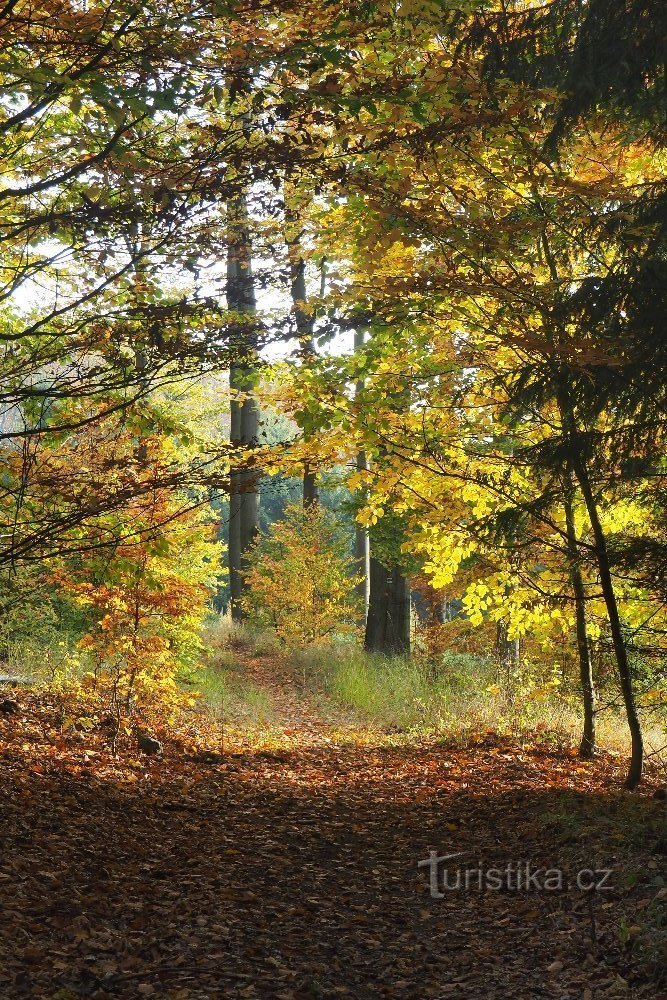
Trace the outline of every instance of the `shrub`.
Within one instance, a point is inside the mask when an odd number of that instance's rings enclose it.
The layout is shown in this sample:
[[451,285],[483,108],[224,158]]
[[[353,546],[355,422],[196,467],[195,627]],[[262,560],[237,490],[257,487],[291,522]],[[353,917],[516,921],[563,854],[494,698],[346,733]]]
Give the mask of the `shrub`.
[[352,559],[345,534],[330,513],[314,504],[305,509],[297,505],[289,505],[283,519],[275,522],[255,545],[250,555],[246,577],[249,591],[243,603],[252,625],[274,628],[281,644],[289,648],[305,648],[333,638],[357,633],[359,613]]
[[212,540],[205,510],[180,513],[174,500],[164,495],[154,495],[150,512],[157,525],[147,538],[138,530],[147,528],[143,509],[133,510],[135,535],[129,532],[124,542],[116,546],[111,559],[104,549],[75,565],[67,564],[52,573],[52,580],[79,606],[89,611],[90,624],[77,646],[94,671],[83,679],[118,716],[136,708],[160,710],[168,715],[181,703],[177,674],[180,668],[196,665],[200,657],[202,624],[208,611],[209,600],[221,547]]

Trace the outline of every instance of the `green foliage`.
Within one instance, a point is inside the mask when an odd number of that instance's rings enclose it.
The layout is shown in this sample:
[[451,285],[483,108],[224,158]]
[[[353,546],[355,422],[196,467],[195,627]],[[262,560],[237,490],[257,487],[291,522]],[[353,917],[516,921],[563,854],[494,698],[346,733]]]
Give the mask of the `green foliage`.
[[36,682],[51,681],[70,671],[73,650],[92,622],[91,616],[48,582],[36,570],[23,567],[3,581],[3,600],[0,609],[0,671],[29,677]]

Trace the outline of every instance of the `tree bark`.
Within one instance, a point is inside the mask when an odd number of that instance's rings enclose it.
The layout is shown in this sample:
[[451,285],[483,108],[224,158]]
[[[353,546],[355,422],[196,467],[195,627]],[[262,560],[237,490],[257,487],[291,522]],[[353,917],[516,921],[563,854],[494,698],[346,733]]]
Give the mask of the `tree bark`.
[[574,485],[571,470],[567,471],[565,482],[565,509],[567,542],[570,565],[570,577],[575,607],[576,629],[580,681],[584,714],[582,738],[579,749],[579,756],[583,759],[592,759],[596,750],[596,699],[591,656],[587,630],[585,590],[575,524],[573,500]]
[[446,624],[450,619],[449,600],[447,595],[443,594],[440,598],[433,612],[435,620],[438,624]]
[[[355,529],[355,556],[357,572],[360,577],[357,590],[363,609],[362,624],[366,624],[369,611],[370,589],[370,545],[368,529],[357,523]],[[363,346],[365,338],[365,332],[363,326],[354,330],[354,352],[360,351]],[[368,467],[368,461],[365,452],[359,451],[356,457],[356,471],[365,471]],[[357,399],[362,395],[365,380],[361,379],[356,382],[355,393]]]
[[496,638],[496,650],[500,668],[504,671],[507,684],[509,685],[511,681],[512,673],[519,665],[520,659],[520,643],[519,639],[509,639],[507,624],[504,620],[500,619],[497,623]]
[[[368,530],[360,524],[356,524],[355,531],[355,555],[356,569],[360,578],[356,589],[362,605],[362,625],[366,623],[369,611],[370,589],[370,547]],[[358,452],[356,459],[356,470],[364,470],[368,467],[365,453]]]
[[[598,510],[581,444],[574,408],[570,399],[567,384],[559,379],[556,384],[556,395],[562,427],[571,457],[569,464],[581,491],[595,543],[595,554],[602,592],[604,597],[627,719],[631,737],[631,756],[625,786],[634,791],[642,777],[644,756],[643,737],[634,694],[632,676],[615,593],[605,534],[599,517]],[[559,279],[557,264],[545,229],[542,235],[542,242],[548,267],[552,278],[556,283]],[[554,336],[552,331],[552,341],[562,349],[565,345],[563,336]]]
[[[297,329],[302,346],[302,353],[305,359],[311,357],[315,354],[314,333],[315,318],[305,307],[307,300],[307,293],[305,277],[305,262],[301,256],[296,257],[292,254],[293,258],[290,263],[291,269],[291,293]],[[319,503],[320,498],[317,472],[307,460],[304,465],[303,486],[303,503],[304,507]],[[292,244],[292,250],[298,250],[298,244]]]
[[[306,263],[301,253],[301,234],[294,231],[299,222],[298,209],[292,204],[292,194],[289,178],[284,183],[285,220],[291,230],[285,234],[290,272],[290,291],[293,307],[293,312],[301,348],[302,357],[306,360],[316,354],[314,337],[315,321],[314,313],[307,308]],[[303,483],[303,507],[307,507],[320,501],[317,471],[307,460],[304,464]]]
[[[399,564],[388,569],[374,557],[372,536],[370,536],[370,548],[369,601],[365,641],[366,651],[378,652],[388,655],[411,655],[411,593],[409,579],[402,573]],[[405,388],[396,393],[396,408],[401,409],[409,406],[409,390]],[[359,331],[360,340],[355,339],[355,348],[359,348],[363,343],[363,332]]]
[[[241,501],[239,471],[232,466],[230,473],[230,488],[228,534],[228,563],[230,583],[230,609],[233,620],[239,620],[241,616],[242,579],[241,572]],[[230,388],[232,395],[230,406],[230,444],[235,448],[241,439],[241,404],[234,396],[234,392],[237,388],[237,366],[232,365],[230,371]]]
[[371,555],[370,562],[370,596],[365,637],[365,649],[370,652],[377,652],[386,655],[409,655],[411,642],[410,588],[408,579],[403,575],[398,567],[387,569]]
[[[245,557],[259,530],[259,496],[256,472],[244,465],[232,466],[230,474],[230,512],[228,550],[232,618],[240,621],[244,616],[242,600],[245,589],[243,574]],[[240,318],[239,360],[230,366],[231,411],[230,440],[233,446],[244,448],[251,447],[257,440],[259,429],[259,408],[254,390],[256,378],[255,369],[258,348],[257,333],[252,318],[247,322]],[[230,311],[253,318],[256,311],[256,305],[251,258],[251,247],[245,195],[239,195],[229,210],[229,235],[227,265],[227,304]]]
[[595,543],[595,552],[602,592],[604,597],[626,714],[631,737],[631,756],[626,783],[627,789],[634,790],[641,780],[643,772],[644,751],[642,730],[635,699],[632,677],[613,581],[605,534],[599,516],[598,510],[585,463],[581,455],[577,454],[573,462],[573,467],[585,504]]
[[574,412],[565,384],[560,384],[558,388],[557,396],[561,421],[570,454],[570,466],[582,494],[593,536],[595,555],[602,593],[604,598],[627,720],[631,738],[631,755],[626,782],[627,789],[634,790],[642,779],[644,751],[642,730],[635,699],[631,670],[614,587],[605,533],[599,515],[598,508],[582,449]]

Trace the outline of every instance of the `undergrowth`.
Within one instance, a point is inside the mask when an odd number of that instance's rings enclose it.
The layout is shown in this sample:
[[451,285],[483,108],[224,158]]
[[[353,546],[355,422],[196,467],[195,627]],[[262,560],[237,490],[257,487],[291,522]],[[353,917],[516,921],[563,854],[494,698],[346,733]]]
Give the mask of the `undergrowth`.
[[[243,658],[288,657],[293,663],[294,684],[315,703],[320,715],[334,726],[342,723],[377,733],[438,736],[465,739],[489,732],[569,746],[578,744],[581,728],[580,702],[576,684],[563,683],[553,672],[525,669],[513,677],[501,672],[494,657],[447,651],[436,662],[368,654],[351,642],[339,642],[286,655],[272,633],[222,619],[211,624],[205,634],[206,666],[196,681],[214,717],[243,726],[270,726],[273,718],[269,695],[244,677]],[[626,754],[628,745],[625,722],[618,710],[611,708],[598,715],[598,742],[612,753]],[[666,741],[663,726],[646,724],[645,733],[648,752],[659,751]],[[660,762],[660,752],[653,759]]]

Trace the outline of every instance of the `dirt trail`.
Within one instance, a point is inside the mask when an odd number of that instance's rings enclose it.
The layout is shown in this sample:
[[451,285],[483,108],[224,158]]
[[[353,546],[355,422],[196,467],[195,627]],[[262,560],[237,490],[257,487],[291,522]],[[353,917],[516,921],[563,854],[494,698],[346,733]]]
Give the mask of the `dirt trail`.
[[[292,688],[291,667],[253,659],[246,666],[254,684],[265,686],[277,708],[283,733],[274,746],[240,746],[219,764],[203,763],[168,745],[162,757],[114,760],[93,735],[59,742],[51,737],[49,708],[22,699],[23,715],[0,721],[0,748],[3,777],[2,851],[0,855],[0,999],[70,1000],[155,997],[171,1000],[360,998],[483,1000],[642,998],[666,1000],[664,939],[659,931],[659,878],[667,873],[660,831],[666,811],[645,792],[631,800],[606,761],[582,766],[571,754],[535,746],[517,746],[490,735],[465,749],[433,744],[393,746],[364,734],[339,739]],[[519,861],[543,868],[612,868],[611,888],[590,897],[575,887],[563,891],[450,889],[432,899],[426,871],[417,865],[431,851],[462,854],[449,867],[500,868]]]
[[287,658],[279,656],[252,656],[246,651],[241,651],[240,658],[244,677],[256,687],[267,694],[272,710],[272,728],[278,732],[287,730],[287,735],[297,732],[302,739],[317,741],[329,735],[333,728],[331,722],[324,719],[311,694],[306,690],[301,669]]

